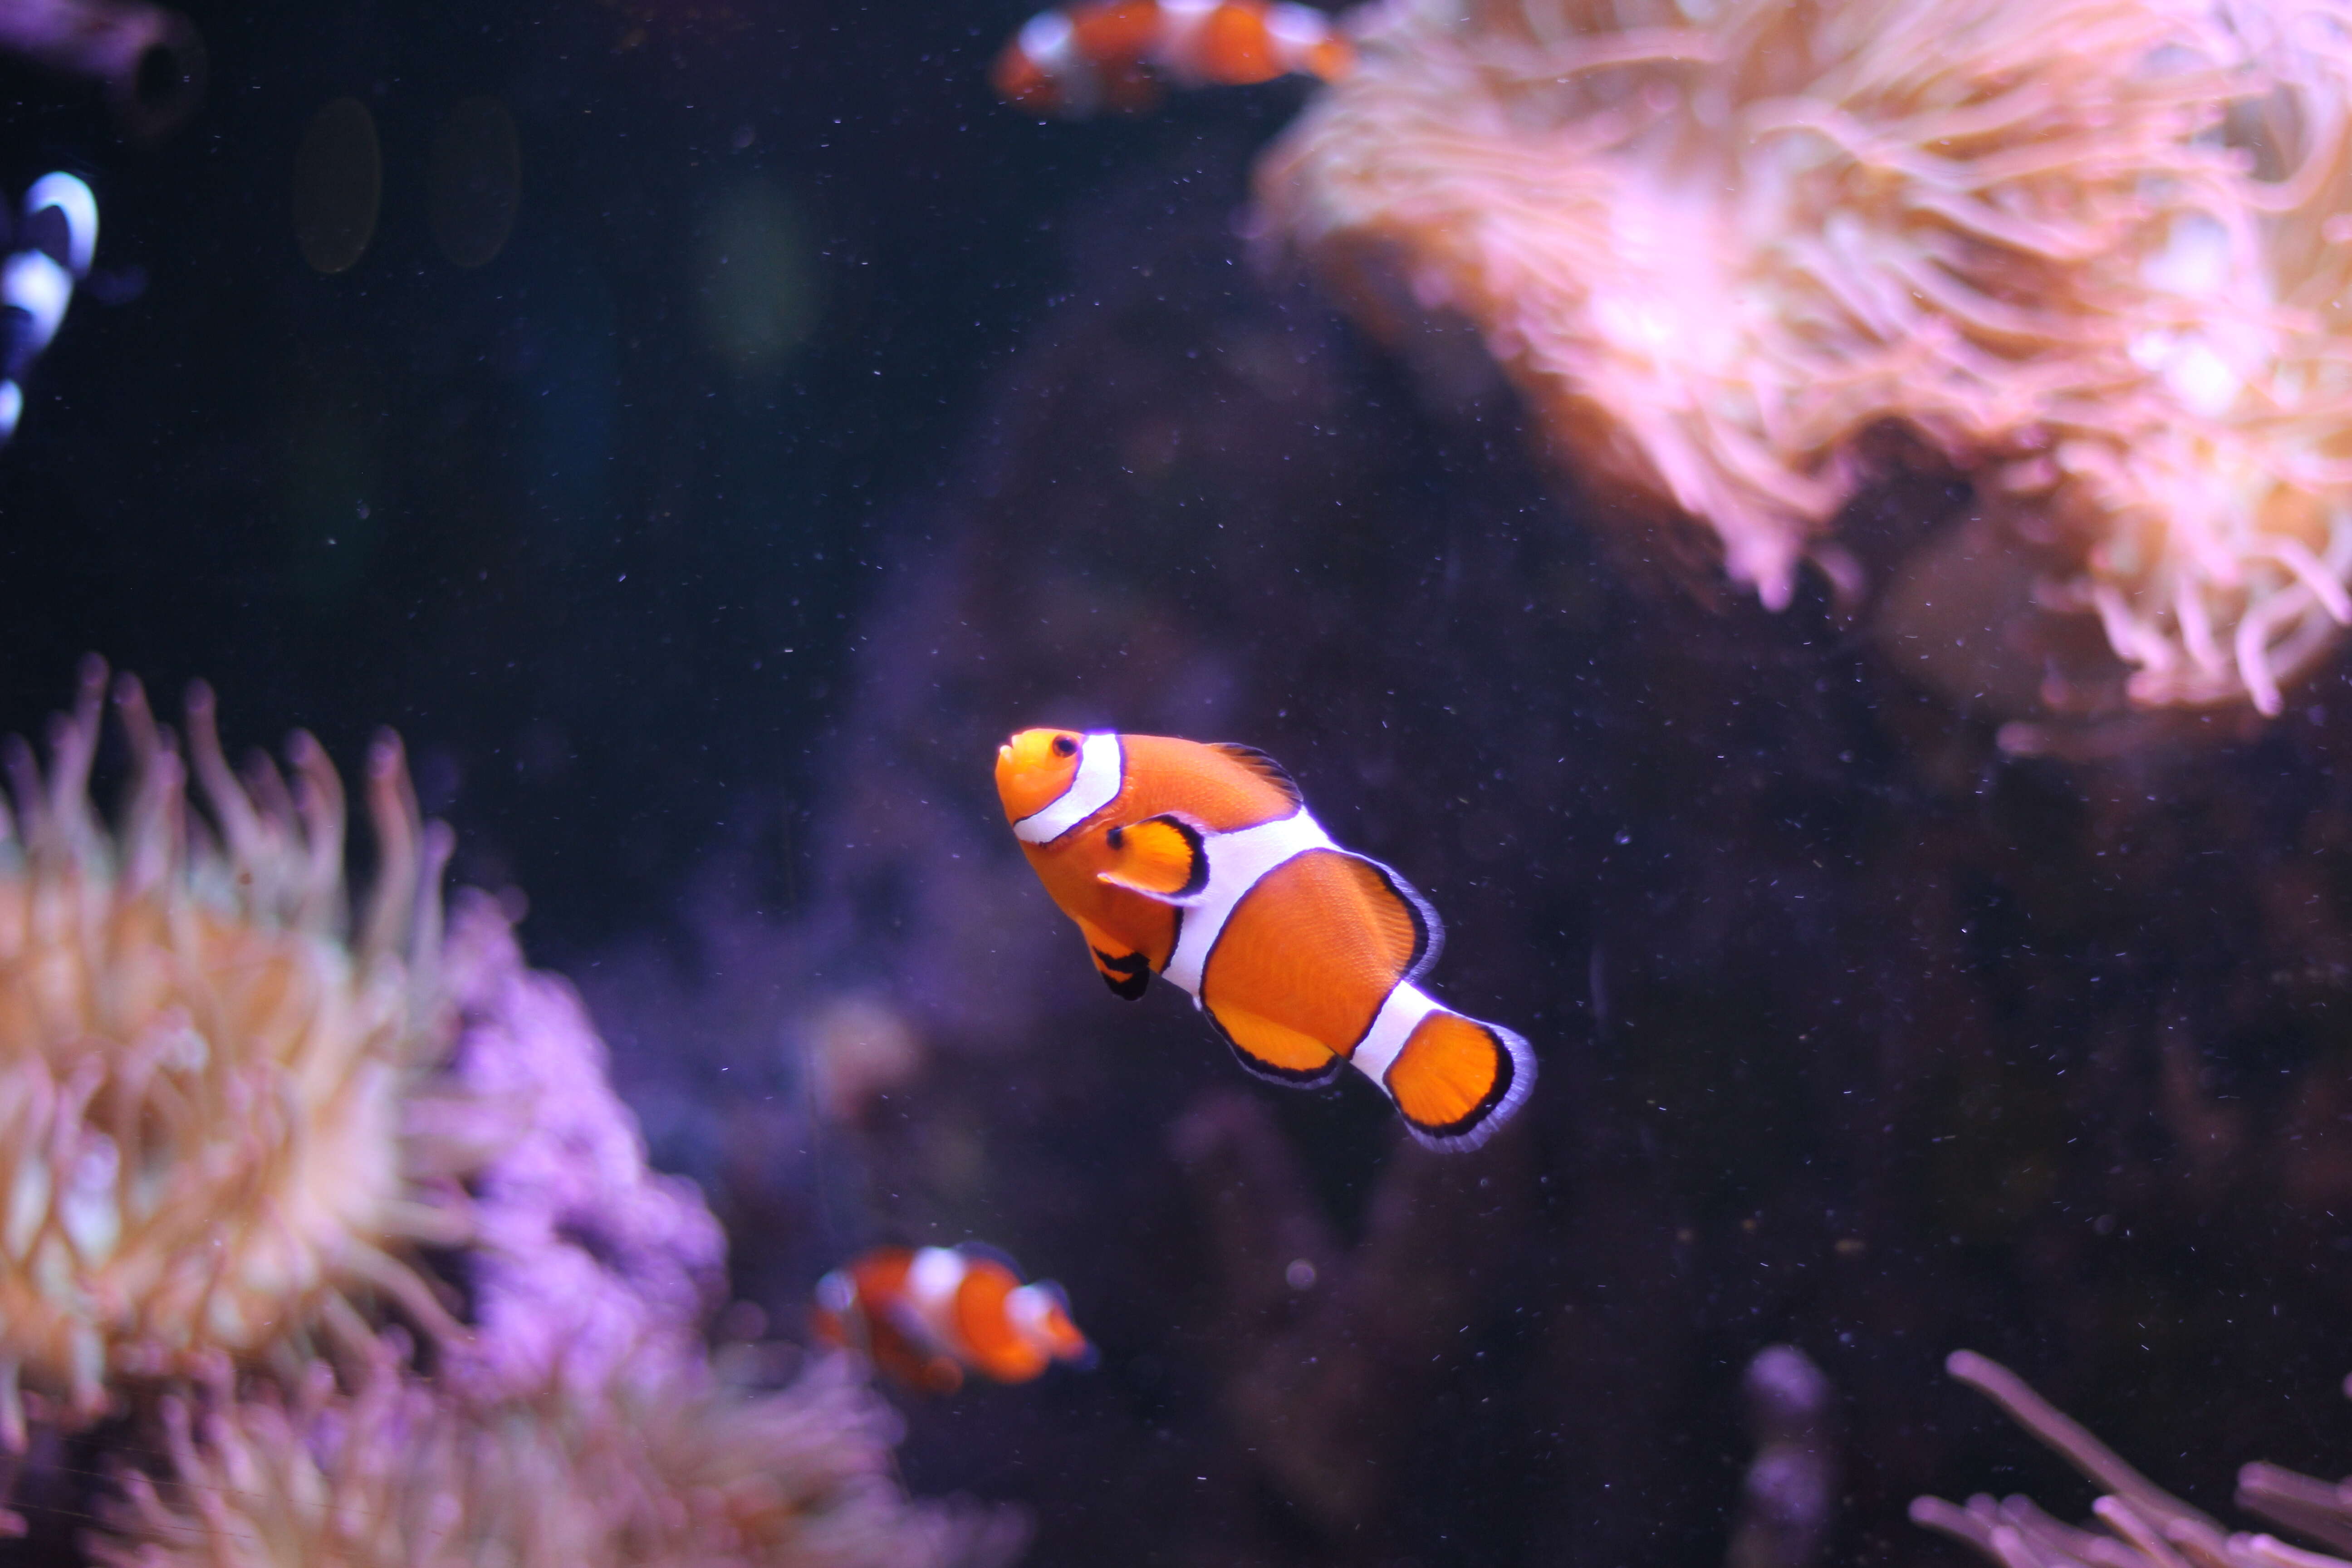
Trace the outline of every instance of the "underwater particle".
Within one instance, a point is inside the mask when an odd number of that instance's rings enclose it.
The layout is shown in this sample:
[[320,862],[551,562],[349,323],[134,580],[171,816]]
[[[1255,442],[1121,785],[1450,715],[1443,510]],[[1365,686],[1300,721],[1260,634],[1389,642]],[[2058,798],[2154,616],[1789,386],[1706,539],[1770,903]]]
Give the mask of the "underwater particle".
[[[2218,1568],[2347,1568],[2347,1558],[2306,1551],[2263,1533],[2227,1532],[2216,1521],[2157,1487],[2007,1368],[1973,1352],[1958,1351],[1946,1360],[1948,1373],[1989,1397],[2029,1433],[2104,1490],[2092,1510],[2100,1529],[2063,1524],[2020,1495],[2000,1500],[1978,1493],[1963,1507],[1930,1496],[1915,1499],[1909,1512],[1914,1522],[1967,1543],[2000,1566],[2030,1562],[2050,1568],[2174,1568],[2184,1563]],[[2352,1553],[2352,1488],[2322,1482],[2266,1463],[2242,1468],[2235,1502],[2297,1534]]]
[[1090,1365],[1093,1350],[1071,1321],[1066,1292],[1050,1279],[1023,1284],[1015,1267],[983,1247],[877,1247],[820,1279],[815,1291],[814,1330],[824,1343],[856,1350],[906,1387],[936,1394],[954,1393],[969,1371],[1000,1383],[1024,1383],[1040,1376],[1055,1361]]
[[438,247],[453,265],[469,268],[485,265],[499,254],[511,232],[519,204],[521,167],[520,142],[511,115],[499,98],[481,94],[453,105],[435,138],[428,175],[428,220]]
[[1469,1151],[1484,1145],[1531,1095],[1537,1069],[1531,1047],[1513,1031],[1453,1012],[1417,986],[1443,947],[1443,926],[1428,902],[1391,868],[1337,847],[1306,807],[1297,784],[1274,760],[1247,746],[1145,735],[1027,729],[1000,746],[994,773],[1006,818],[1050,898],[1077,925],[1096,969],[1116,996],[1138,1001],[1156,973],[1192,995],[1213,1028],[1250,1072],[1292,1088],[1325,1088],[1352,1065],[1392,1100],[1414,1140],[1435,1150]]
[[[430,1288],[403,1258],[413,1244],[452,1245],[470,1234],[456,1180],[478,1155],[445,1131],[466,1115],[465,1093],[437,1073],[453,1022],[436,978],[447,831],[419,823],[397,740],[385,733],[369,752],[366,793],[380,870],[356,931],[346,929],[342,786],[319,743],[299,731],[289,744],[290,780],[260,760],[239,783],[221,753],[209,691],[191,689],[186,757],[129,677],[114,691],[132,767],[120,824],[109,832],[86,798],[108,677],[95,658],[85,666],[73,711],[56,722],[46,775],[22,741],[5,752],[13,814],[0,808],[0,1443],[23,1447],[22,1386],[59,1400],[68,1424],[99,1416],[117,1379],[186,1375],[279,1349],[311,1331],[363,1335],[351,1296],[381,1292],[427,1330],[455,1328]],[[210,808],[209,822],[186,799],[191,766]]]
[[89,1547],[104,1568],[476,1568],[490,1563],[515,1568],[996,1568],[1018,1552],[1024,1531],[1014,1514],[909,1501],[891,1472],[896,1416],[837,1357],[816,1362],[781,1392],[746,1394],[658,1356],[652,1369],[624,1365],[589,1389],[556,1378],[529,1392],[482,1399],[406,1371],[395,1344],[375,1352],[348,1394],[316,1363],[290,1398],[265,1389],[238,1400],[218,1386],[201,1417],[177,1398],[164,1405],[169,1475],[131,1474]]
[[737,370],[749,373],[770,367],[802,342],[816,323],[823,300],[809,221],[797,203],[763,179],[746,179],[721,190],[712,199],[694,251],[698,321],[705,346]]
[[[1356,14],[1357,68],[1324,89],[1257,169],[1256,194],[1268,233],[1302,253],[1377,334],[1404,342],[1428,320],[1468,319],[1594,501],[1590,515],[1648,542],[1703,524],[1730,577],[1779,608],[1809,560],[1851,597],[1862,572],[1833,530],[1876,463],[1865,438],[1890,423],[1973,486],[2000,518],[2000,542],[2042,569],[1980,577],[1979,630],[2064,616],[2095,621],[2116,662],[2114,700],[2141,707],[2244,703],[2270,715],[2352,616],[2352,332],[2340,318],[2352,268],[2342,212],[2352,200],[2352,28],[2340,7],[2178,6],[2131,0],[1735,0],[1703,7],[1654,0],[1388,0]],[[2032,699],[2060,711],[2093,702],[2062,667]]]
[[371,243],[379,216],[382,190],[381,153],[372,114],[356,98],[345,97],[331,100],[314,116],[297,150],[292,184],[293,225],[298,246],[306,262],[320,274],[336,275],[355,266]]

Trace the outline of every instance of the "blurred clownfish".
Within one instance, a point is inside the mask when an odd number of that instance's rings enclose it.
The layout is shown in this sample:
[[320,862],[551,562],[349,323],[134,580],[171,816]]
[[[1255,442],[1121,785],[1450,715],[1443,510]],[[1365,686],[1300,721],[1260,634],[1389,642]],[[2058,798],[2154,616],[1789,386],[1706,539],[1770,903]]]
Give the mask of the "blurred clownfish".
[[1468,1018],[1435,1002],[1414,984],[1438,956],[1443,927],[1427,903],[1393,869],[1337,847],[1304,806],[1297,785],[1273,760],[1248,747],[1152,736],[1033,729],[1015,735],[999,751],[995,775],[1007,818],[1051,898],[1079,927],[1098,972],[1118,996],[1139,999],[1155,971],[1190,994],[1249,1070],[1286,1085],[1321,1087],[1351,1064],[1391,1096],[1416,1140],[1436,1149],[1472,1149],[1486,1142],[1529,1095],[1536,1066],[1527,1041],[1508,1029]]
[[0,444],[14,435],[24,406],[23,383],[33,365],[58,333],[76,289],[89,275],[97,244],[99,214],[95,198],[86,183],[68,173],[53,172],[36,181],[26,193],[13,243],[0,267]]
[[1042,12],[1029,21],[996,58],[991,81],[1004,100],[1042,114],[1083,116],[1103,107],[1125,111],[1148,108],[1158,100],[1162,81],[1183,87],[1255,84],[1297,71],[1333,80],[1353,64],[1353,49],[1323,13],[1297,4],[1268,4],[1264,0],[1086,0],[1080,4]]
[[1093,1351],[1069,1318],[1066,1297],[1054,1281],[1024,1284],[1010,1262],[976,1247],[876,1247],[821,1279],[815,1289],[814,1330],[822,1342],[863,1352],[880,1369],[908,1387],[940,1394],[959,1389],[968,1371],[1003,1384],[1034,1380],[1055,1360],[1087,1365]]

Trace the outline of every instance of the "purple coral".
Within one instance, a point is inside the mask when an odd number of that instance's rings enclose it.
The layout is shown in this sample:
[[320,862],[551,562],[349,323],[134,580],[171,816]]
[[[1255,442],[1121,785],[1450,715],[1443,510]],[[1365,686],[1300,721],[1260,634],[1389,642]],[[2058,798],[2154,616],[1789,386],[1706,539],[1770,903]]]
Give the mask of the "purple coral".
[[690,1182],[650,1172],[638,1123],[608,1086],[606,1052],[573,989],[560,977],[526,969],[509,923],[493,899],[471,891],[459,900],[445,956],[445,973],[464,1021],[456,1074],[488,1103],[503,1105],[523,1125],[479,1176],[476,1247],[470,1258],[476,1331],[471,1344],[453,1352],[468,1378],[512,1391],[532,1387],[559,1373],[588,1386],[652,1346],[679,1360],[698,1353],[698,1331],[722,1282],[725,1237]]

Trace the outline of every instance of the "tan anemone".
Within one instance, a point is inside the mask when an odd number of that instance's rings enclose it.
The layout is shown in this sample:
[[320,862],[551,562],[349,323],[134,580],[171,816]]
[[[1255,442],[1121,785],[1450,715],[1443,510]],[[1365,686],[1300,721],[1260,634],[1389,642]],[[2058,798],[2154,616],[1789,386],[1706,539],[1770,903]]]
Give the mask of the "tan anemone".
[[909,1501],[892,1472],[896,1416],[838,1358],[817,1363],[782,1391],[749,1394],[661,1353],[647,1376],[625,1364],[593,1388],[553,1376],[533,1390],[477,1400],[405,1372],[394,1350],[366,1357],[352,1393],[341,1392],[324,1364],[314,1365],[291,1400],[265,1388],[241,1400],[220,1398],[200,1421],[177,1399],[164,1405],[171,1477],[159,1484],[135,1473],[92,1546],[95,1561],[113,1568],[464,1568],[486,1563],[540,1568],[998,1568],[1022,1544],[1023,1524],[1013,1513]]
[[[2140,707],[2247,702],[2268,713],[2352,617],[2352,328],[2344,318],[2352,273],[2351,13],[2343,5],[2104,0],[1389,0],[1359,13],[1360,68],[1322,94],[1260,167],[1257,192],[1272,234],[1302,249],[1379,326],[1421,313],[1468,317],[1595,499],[1595,517],[1653,531],[1705,523],[1730,575],[1780,607],[1809,559],[1851,596],[1864,586],[1833,528],[1868,475],[1863,437],[1891,421],[1976,483],[1982,515],[2034,568],[1959,585],[2019,601],[1967,605],[1963,623],[1994,628],[2055,616],[2095,616]],[[2042,699],[2068,707],[2063,672],[2053,669]]]
[[[1960,1351],[1947,1358],[1947,1372],[1991,1399],[2016,1422],[2100,1489],[2091,1521],[2078,1527],[2055,1519],[2023,1496],[1977,1494],[1961,1506],[1933,1497],[1917,1497],[1909,1510],[1914,1522],[1962,1542],[2001,1568],[2352,1568],[2347,1557],[2310,1550],[2269,1533],[2236,1531],[2158,1488],[2008,1368],[1973,1352]],[[2235,1503],[2291,1533],[2342,1552],[2352,1552],[2352,1479],[2332,1484],[2259,1460],[2240,1468]]]
[[[402,1255],[413,1242],[452,1243],[467,1233],[452,1177],[469,1158],[449,1116],[458,1104],[434,1078],[455,1023],[434,979],[447,833],[421,826],[397,741],[385,734],[370,752],[366,786],[380,873],[356,934],[346,937],[342,787],[315,740],[293,737],[290,782],[262,759],[239,784],[220,751],[210,694],[198,687],[188,700],[188,761],[128,678],[114,693],[133,769],[120,825],[109,831],[86,795],[100,737],[106,670],[91,660],[71,712],[57,721],[46,776],[20,741],[7,755],[15,811],[0,806],[0,1437],[23,1444],[22,1386],[60,1401],[69,1421],[100,1415],[119,1378],[191,1374],[287,1347],[318,1327],[364,1334],[351,1292],[385,1292],[426,1325],[446,1327],[446,1314]],[[188,805],[190,761],[212,811],[209,825]]]

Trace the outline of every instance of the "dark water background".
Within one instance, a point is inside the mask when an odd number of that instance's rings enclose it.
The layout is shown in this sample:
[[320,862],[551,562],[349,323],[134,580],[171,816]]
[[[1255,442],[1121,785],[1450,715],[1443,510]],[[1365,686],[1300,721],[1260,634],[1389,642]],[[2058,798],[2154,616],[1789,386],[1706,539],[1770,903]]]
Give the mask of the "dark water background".
[[[0,466],[0,726],[35,733],[92,648],[169,693],[212,679],[234,744],[309,726],[349,768],[377,723],[404,731],[426,805],[459,830],[458,879],[528,891],[530,950],[588,992],[660,1161],[699,1177],[734,1234],[737,1289],[786,1332],[814,1273],[869,1241],[989,1239],[1068,1284],[1101,1368],[910,1410],[910,1484],[1028,1502],[1040,1564],[1717,1563],[1748,1457],[1737,1380],[1762,1345],[1799,1343],[1836,1385],[1846,1484],[1832,1561],[1957,1562],[1901,1518],[1916,1490],[2026,1489],[2074,1516],[2088,1494],[1937,1370],[1963,1344],[2008,1359],[2162,1482],[2221,1512],[2237,1463],[2263,1457],[2333,1476],[2352,1454],[2342,1325],[2352,1297],[2348,701],[2331,663],[2267,731],[2154,743],[2102,765],[2004,760],[1988,722],[1917,693],[1817,599],[1774,618],[1594,543],[1606,526],[1540,466],[1496,384],[1410,375],[1236,235],[1251,154],[1297,104],[1296,88],[1202,95],[1143,122],[1040,126],[992,104],[981,73],[1021,5],[525,4],[191,7],[212,59],[204,109],[161,142],[123,143],[87,89],[12,68],[0,79],[6,188],[61,163],[89,174],[105,214],[98,284],[76,303]],[[1444,1163],[1408,1149],[1369,1093],[1294,1098],[1248,1083],[1171,995],[1113,1003],[1010,848],[986,775],[995,741],[1040,721],[1247,740],[1289,763],[1333,833],[1412,877],[1454,932],[1434,988],[1536,1040],[1545,1075],[1520,1128],[1476,1157]],[[382,223],[354,268],[321,277],[294,244],[294,151],[322,106],[349,94],[371,110],[383,148]],[[507,107],[522,149],[519,216],[488,264],[451,264],[427,224],[432,138],[452,104],[488,93]],[[810,1111],[807,1043],[843,997],[887,1009],[925,1043],[922,1074],[847,1125]],[[746,211],[806,335],[761,358],[724,321]],[[1857,523],[1885,558],[1967,504],[1932,489],[1873,500]],[[1271,1285],[1304,1257],[1318,1286]]]

